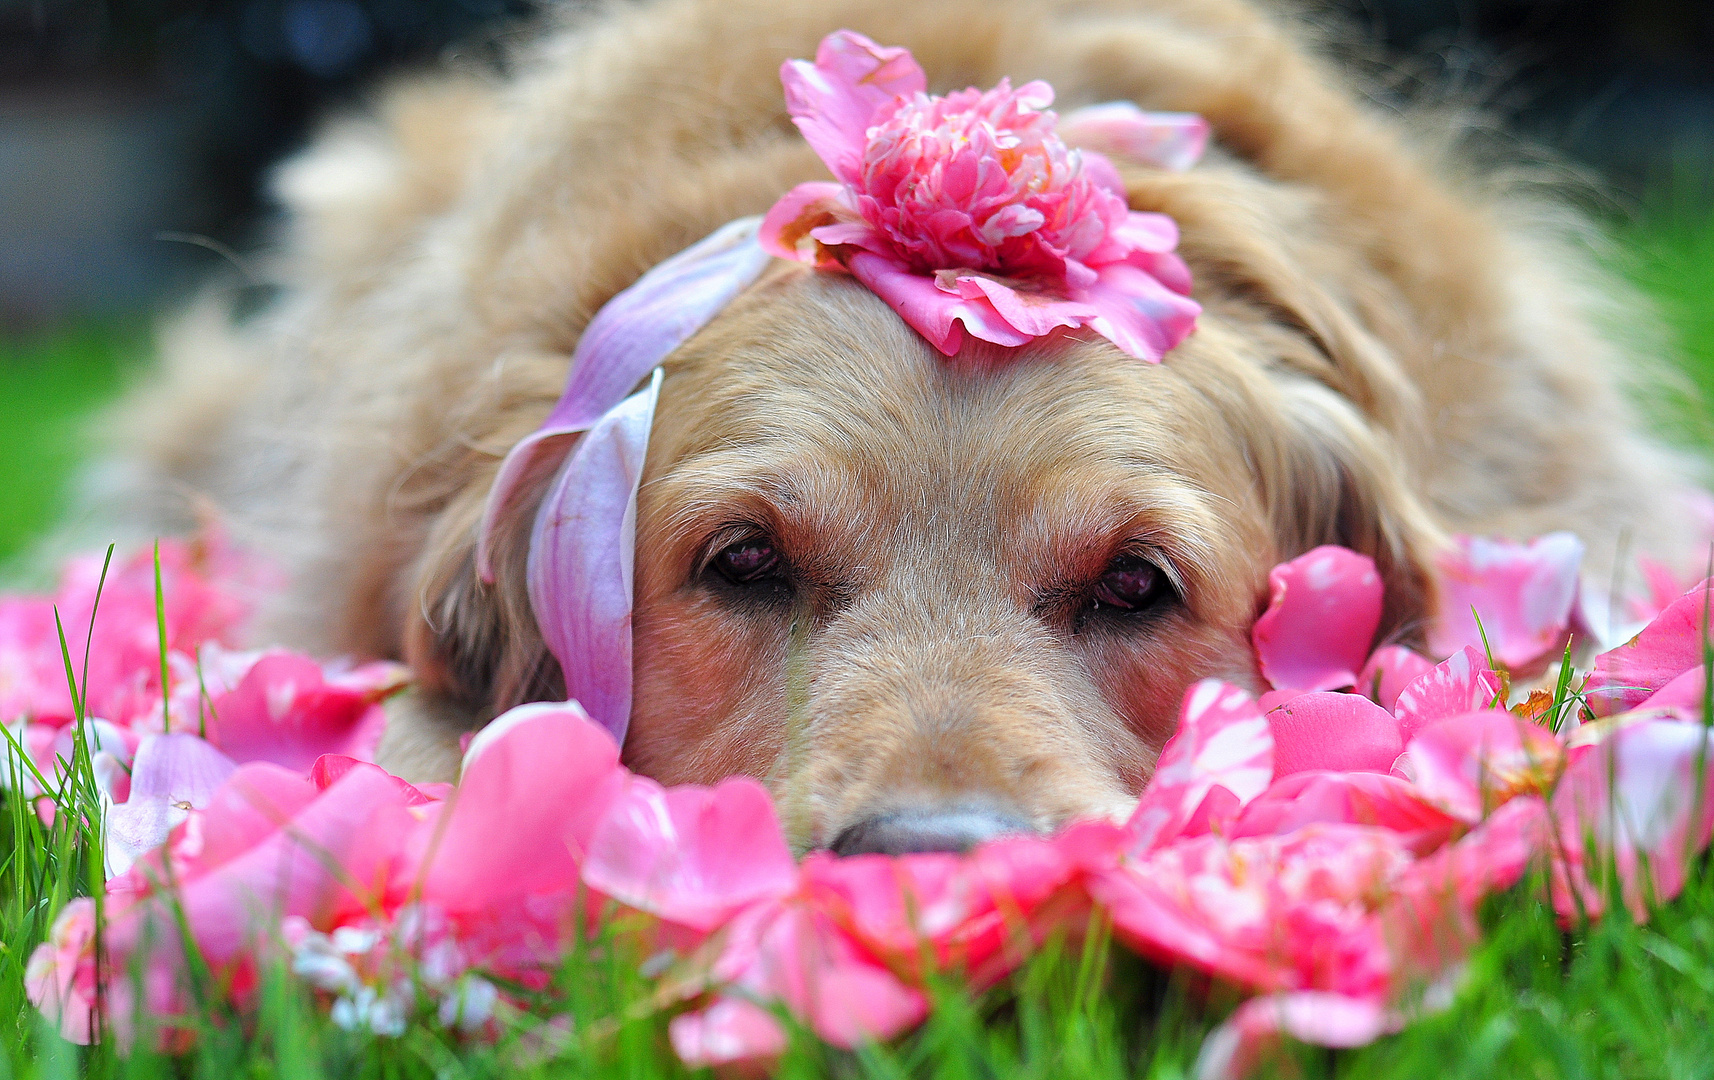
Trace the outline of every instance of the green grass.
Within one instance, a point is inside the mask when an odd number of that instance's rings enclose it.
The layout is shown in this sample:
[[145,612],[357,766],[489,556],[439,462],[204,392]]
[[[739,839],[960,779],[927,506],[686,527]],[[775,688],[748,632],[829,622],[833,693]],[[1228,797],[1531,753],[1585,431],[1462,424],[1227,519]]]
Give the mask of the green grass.
[[[91,882],[87,840],[67,813],[48,831],[10,798],[0,804],[0,1079],[209,1077],[459,1080],[503,1076],[656,1078],[684,1075],[665,1042],[667,1014],[650,1007],[637,953],[618,940],[602,941],[569,957],[551,996],[576,1022],[549,1040],[522,1021],[496,1044],[462,1041],[422,1022],[397,1040],[341,1031],[298,983],[275,969],[264,981],[260,1012],[251,1022],[210,1014],[192,1053],[171,1059],[143,1050],[125,1059],[110,1046],[73,1049],[44,1027],[23,999],[22,966],[65,899]],[[1484,915],[1489,937],[1473,955],[1452,1007],[1364,1050],[1339,1052],[1302,1048],[1286,1071],[1309,1077],[1634,1078],[1707,1076],[1714,1071],[1714,876],[1704,864],[1681,896],[1639,927],[1623,913],[1567,934],[1530,887],[1491,900]],[[869,1078],[1182,1077],[1188,1075],[1203,1036],[1235,1002],[1230,994],[1195,979],[1167,976],[1116,950],[1089,944],[1045,952],[993,992],[975,998],[953,984],[936,988],[936,1010],[924,1028],[892,1045],[839,1054],[798,1033],[779,1071],[790,1079],[829,1075]],[[141,338],[132,328],[80,328],[8,348],[0,357],[0,424],[11,451],[0,464],[0,561],[48,523],[83,448],[76,438],[80,419],[115,393]],[[1689,380],[1714,401],[1714,212],[1656,204],[1640,224],[1621,231],[1629,273],[1673,322]]]
[[23,338],[0,338],[0,432],[4,432],[4,456],[0,458],[0,565],[19,553],[52,519],[63,503],[75,468],[87,453],[84,428],[92,410],[110,401],[146,352],[146,335],[135,321],[103,320]]

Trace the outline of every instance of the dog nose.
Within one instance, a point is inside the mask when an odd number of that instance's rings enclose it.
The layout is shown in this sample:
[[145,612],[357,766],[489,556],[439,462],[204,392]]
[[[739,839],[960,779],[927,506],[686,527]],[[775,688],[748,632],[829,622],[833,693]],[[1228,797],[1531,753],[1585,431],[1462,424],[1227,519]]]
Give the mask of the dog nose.
[[832,842],[831,851],[842,856],[870,853],[896,855],[917,852],[963,852],[980,843],[1000,836],[1032,832],[1030,826],[1022,820],[989,809],[972,807],[949,807],[889,811],[860,821],[844,829]]

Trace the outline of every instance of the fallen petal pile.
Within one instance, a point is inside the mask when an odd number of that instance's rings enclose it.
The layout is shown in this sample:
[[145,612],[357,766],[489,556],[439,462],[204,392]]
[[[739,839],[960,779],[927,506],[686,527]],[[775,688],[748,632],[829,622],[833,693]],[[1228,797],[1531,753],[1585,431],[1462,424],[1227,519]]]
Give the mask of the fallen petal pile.
[[412,786],[371,763],[387,697],[407,681],[396,665],[323,663],[285,652],[232,652],[266,573],[215,539],[160,547],[165,623],[156,622],[155,562],[146,552],[107,575],[80,694],[68,690],[55,610],[75,669],[81,667],[98,566],[74,562],[55,596],[0,598],[0,705],[11,720],[7,775],[16,792],[52,814],[80,760],[98,781],[108,873],[100,927],[92,897],[67,903],[27,967],[29,998],[71,1041],[148,1036],[174,1047],[199,994],[216,985],[241,1008],[255,1001],[263,964],[281,960],[324,997],[336,1023],[396,1035],[425,1013],[472,1038],[495,1034],[500,1002],[548,984],[570,942],[618,919],[678,959],[660,994],[679,1003],[669,1038],[687,1065],[766,1065],[786,1047],[785,1014],[841,1048],[904,1033],[929,1013],[924,979],[942,970],[991,986],[1053,935],[1076,935],[1103,912],[1120,942],[1161,966],[1193,968],[1252,995],[1203,1046],[1203,1076],[1243,1076],[1281,1036],[1338,1047],[1369,1043],[1450,996],[1462,958],[1478,940],[1477,904],[1537,868],[1568,926],[1621,896],[1637,917],[1677,893],[1714,828],[1713,760],[1703,714],[1713,579],[1663,601],[1661,574],[1650,576],[1652,623],[1548,694],[1507,705],[1582,638],[1576,540],[1556,535],[1525,545],[1466,538],[1441,561],[1448,607],[1427,638],[1437,657],[1375,641],[1384,596],[1372,562],[1351,550],[1321,547],[1274,569],[1271,604],[1253,630],[1262,695],[1210,679],[1186,693],[1178,727],[1128,822],[1076,821],[1055,836],[1001,838],[965,854],[793,858],[767,790],[750,778],[669,789],[623,768],[614,740],[573,702],[527,704],[497,719],[469,742],[459,785]]

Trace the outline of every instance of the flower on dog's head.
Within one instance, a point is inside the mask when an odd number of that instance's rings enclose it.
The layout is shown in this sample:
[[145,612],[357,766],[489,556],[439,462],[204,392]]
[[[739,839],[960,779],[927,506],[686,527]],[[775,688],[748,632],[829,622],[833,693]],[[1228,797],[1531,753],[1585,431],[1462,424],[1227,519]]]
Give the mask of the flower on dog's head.
[[[1070,148],[1058,133],[1051,86],[1037,80],[1014,90],[1005,79],[991,91],[968,89],[942,97],[927,95],[924,72],[904,48],[883,48],[853,31],[839,31],[822,40],[815,62],[788,61],[781,70],[789,112],[838,181],[801,184],[776,203],[764,219],[759,238],[770,253],[826,269],[845,269],[879,295],[946,356],[958,352],[965,332],[999,345],[1019,346],[1059,328],[1089,327],[1133,357],[1155,361],[1188,335],[1201,308],[1189,298],[1190,272],[1175,254],[1177,227],[1166,215],[1129,211],[1118,173],[1102,154]],[[1196,118],[1148,115],[1132,108],[1124,121],[1151,132],[1155,126],[1186,132],[1197,148],[1206,129]]]

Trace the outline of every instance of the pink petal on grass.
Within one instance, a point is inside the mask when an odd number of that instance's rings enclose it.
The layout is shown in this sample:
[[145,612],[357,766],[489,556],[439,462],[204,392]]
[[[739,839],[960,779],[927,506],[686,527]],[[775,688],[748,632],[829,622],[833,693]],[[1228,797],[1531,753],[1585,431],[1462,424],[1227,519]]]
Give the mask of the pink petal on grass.
[[822,39],[813,64],[802,60],[787,60],[779,70],[789,113],[811,147],[840,181],[849,184],[859,181],[868,130],[876,121],[876,114],[899,97],[912,95],[926,90],[926,75],[905,47],[882,47],[863,35],[843,29]]
[[780,1004],[824,1040],[847,1050],[867,1041],[885,1040],[921,1022],[929,1007],[924,996],[865,955],[822,909],[800,900],[763,902],[742,910],[726,928],[711,973],[716,980],[732,985],[729,993],[765,1004]]
[[1703,666],[1697,666],[1686,671],[1646,698],[1637,706],[1635,711],[1645,711],[1671,709],[1680,710],[1693,717],[1702,718],[1707,705],[1707,671]]
[[463,776],[456,792],[413,831],[399,887],[418,890],[451,914],[473,912],[533,894],[562,895],[569,905],[578,887],[580,865],[599,820],[623,789],[627,775],[618,764],[618,750],[610,735],[592,723],[575,703],[526,704],[508,712],[480,731],[467,752]]
[[1714,578],[1707,579],[1671,603],[1661,614],[1630,641],[1596,658],[1587,686],[1590,708],[1600,716],[1630,711],[1689,670],[1704,666],[1704,651],[1711,637],[1706,629],[1714,603]]
[[737,910],[756,901],[788,895],[797,885],[797,868],[779,825],[772,799],[760,783],[738,776],[711,788],[692,786],[666,788],[640,777],[609,806],[592,833],[582,869],[583,881],[604,895],[698,933],[707,933],[728,921]]
[[[1526,545],[1486,538],[1462,536],[1436,560],[1439,572],[1440,608],[1429,635],[1430,648],[1439,655],[1449,655],[1467,646],[1484,650],[1483,633],[1494,658],[1516,673],[1529,673],[1556,658],[1569,634],[1577,598],[1583,543],[1569,532],[1545,534]],[[1480,630],[1472,608],[1481,618]]]
[[1355,689],[1389,711],[1394,711],[1400,693],[1418,678],[1434,670],[1434,662],[1403,646],[1387,645],[1375,650],[1359,674]]
[[67,1041],[79,1045],[91,1045],[99,1025],[98,1002],[100,997],[95,972],[96,928],[94,901],[87,896],[71,899],[56,918],[47,937],[30,956],[25,970],[24,985],[28,999]]
[[1186,113],[1147,112],[1129,101],[1112,101],[1075,109],[1060,118],[1059,132],[1068,143],[1175,172],[1186,171],[1200,159],[1205,149],[1210,131],[1208,123],[1198,115]]
[[1219,787],[1234,796],[1227,810],[1231,814],[1265,790],[1275,773],[1275,749],[1271,727],[1248,692],[1211,678],[1195,684],[1186,692],[1177,730],[1164,746],[1154,774],[1127,826],[1141,852],[1179,837],[1210,792]]
[[1640,922],[1648,917],[1650,906],[1671,900],[1683,889],[1691,860],[1707,846],[1714,823],[1714,746],[1702,724],[1658,719],[1622,728],[1572,761],[1550,803],[1559,831],[1555,902],[1563,918],[1598,917],[1604,909],[1610,872],[1617,871],[1627,907]]
[[1404,747],[1397,719],[1366,698],[1355,694],[1318,692],[1296,697],[1267,715],[1274,739],[1275,778],[1311,770],[1387,772]]
[[1371,558],[1341,547],[1325,545],[1273,568],[1269,576],[1271,595],[1269,606],[1253,628],[1252,637],[1263,674],[1274,687],[1318,691],[1356,685],[1380,621],[1384,588]]
[[787,1046],[786,1034],[778,1018],[768,1010],[743,999],[720,996],[705,1008],[673,1017],[668,1026],[669,1041],[681,1062],[690,1069],[713,1068],[724,1078],[735,1068],[738,1076],[770,1076],[776,1062]]
[[1299,991],[1256,997],[1240,1005],[1232,1015],[1205,1038],[1195,1065],[1196,1080],[1243,1080],[1258,1073],[1286,1038],[1313,1045],[1355,1049],[1403,1027],[1403,1018],[1387,1008],[1382,1000],[1316,991]]
[[1308,771],[1283,777],[1245,808],[1226,834],[1232,837],[1282,835],[1313,823],[1338,823],[1375,826],[1400,834],[1413,851],[1432,850],[1445,841],[1460,822],[1423,800],[1413,785],[1393,775],[1370,772]]
[[350,687],[328,682],[320,665],[307,657],[282,651],[262,654],[232,691],[212,700],[209,739],[236,762],[267,761],[295,771],[307,771],[321,755],[333,753],[371,760],[386,719],[367,683],[361,681]]
[[1549,730],[1504,710],[1484,710],[1429,723],[1414,736],[1407,749],[1414,784],[1422,797],[1464,821],[1478,822],[1496,807],[1518,795],[1538,793],[1550,788],[1565,759],[1564,750]]
[[1424,726],[1433,721],[1504,706],[1499,675],[1487,667],[1485,657],[1474,648],[1467,646],[1415,680],[1399,694],[1393,711],[1399,722],[1402,735],[1407,742]]
[[165,843],[171,829],[187,818],[191,810],[207,807],[215,794],[237,768],[236,763],[202,739],[187,733],[150,735],[140,743],[133,765],[128,798],[107,811],[105,834],[107,871],[109,878],[125,872],[139,856]]
[[623,401],[599,420],[579,442],[538,509],[530,544],[527,567],[528,594],[545,642],[562,669],[568,698],[577,701],[590,717],[622,745],[630,718],[632,683],[632,617],[636,503],[661,378],[658,371],[647,389]]

